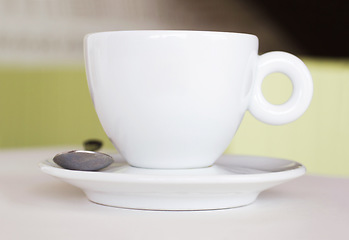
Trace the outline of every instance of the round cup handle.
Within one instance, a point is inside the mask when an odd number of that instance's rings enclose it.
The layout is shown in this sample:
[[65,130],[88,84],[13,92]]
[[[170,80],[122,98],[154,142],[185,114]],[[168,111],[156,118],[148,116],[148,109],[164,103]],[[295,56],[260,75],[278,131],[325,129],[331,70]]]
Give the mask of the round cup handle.
[[[279,125],[288,123],[293,121],[300,117],[306,110],[310,104],[313,93],[313,84],[311,75],[305,64],[298,58],[291,54],[284,52],[270,52],[259,56],[256,78],[251,100],[249,107],[249,110],[255,118],[263,122],[274,125]],[[262,84],[265,76],[275,72],[283,73],[289,77],[293,86],[293,91],[291,96],[286,103],[278,105],[272,104],[265,99],[262,92]]]

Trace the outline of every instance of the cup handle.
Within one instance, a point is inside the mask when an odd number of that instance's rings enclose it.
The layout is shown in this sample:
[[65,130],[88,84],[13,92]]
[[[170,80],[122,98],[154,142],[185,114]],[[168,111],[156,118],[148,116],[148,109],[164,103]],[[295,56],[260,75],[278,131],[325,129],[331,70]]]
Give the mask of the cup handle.
[[[259,57],[254,87],[251,100],[249,107],[249,110],[255,118],[263,122],[274,125],[279,125],[288,123],[293,121],[300,117],[306,110],[310,104],[313,93],[313,84],[311,75],[305,64],[298,58],[291,54],[284,52],[270,52],[259,56]],[[267,101],[263,95],[262,90],[262,82],[266,76],[275,72],[283,73],[289,77],[293,86],[293,91],[291,96],[286,103],[278,105],[272,104]]]

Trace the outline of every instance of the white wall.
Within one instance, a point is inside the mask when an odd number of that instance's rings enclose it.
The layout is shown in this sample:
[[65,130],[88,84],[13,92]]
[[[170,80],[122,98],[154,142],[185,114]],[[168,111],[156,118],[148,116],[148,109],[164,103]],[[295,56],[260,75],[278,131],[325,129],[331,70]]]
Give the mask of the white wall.
[[260,39],[262,52],[269,50],[287,50],[291,51],[298,48],[275,22],[254,7],[241,0],[101,0],[0,0],[0,62],[82,62],[82,40],[84,35],[90,32],[113,30],[136,29],[181,29],[204,30],[233,31],[252,33],[258,35]]

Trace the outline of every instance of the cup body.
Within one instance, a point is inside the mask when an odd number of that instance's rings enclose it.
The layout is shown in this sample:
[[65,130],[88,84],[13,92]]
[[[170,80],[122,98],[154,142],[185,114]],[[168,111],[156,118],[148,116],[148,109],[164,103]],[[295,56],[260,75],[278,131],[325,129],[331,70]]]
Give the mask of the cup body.
[[258,39],[255,35],[233,33],[191,31],[122,31],[118,32],[106,32],[90,34],[85,37],[85,64],[90,92],[97,114],[106,133],[115,147],[132,166],[147,168],[160,168],[165,169],[206,167],[212,165],[228,146],[236,132],[248,106],[254,83],[258,46]]

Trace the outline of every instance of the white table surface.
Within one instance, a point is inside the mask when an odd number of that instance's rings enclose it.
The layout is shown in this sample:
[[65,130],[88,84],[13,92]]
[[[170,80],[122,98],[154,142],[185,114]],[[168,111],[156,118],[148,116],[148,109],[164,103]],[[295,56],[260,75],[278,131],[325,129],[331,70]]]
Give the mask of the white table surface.
[[39,161],[53,157],[56,153],[70,148],[51,148],[45,149],[0,150],[0,240],[25,239],[94,239],[201,239],[230,239],[269,239],[295,240],[332,239],[349,239],[349,178],[339,178],[307,175],[264,192],[259,197],[256,202],[249,206],[227,210],[184,212],[149,211],[122,209],[98,205],[88,201],[81,190],[41,172],[38,166]]

